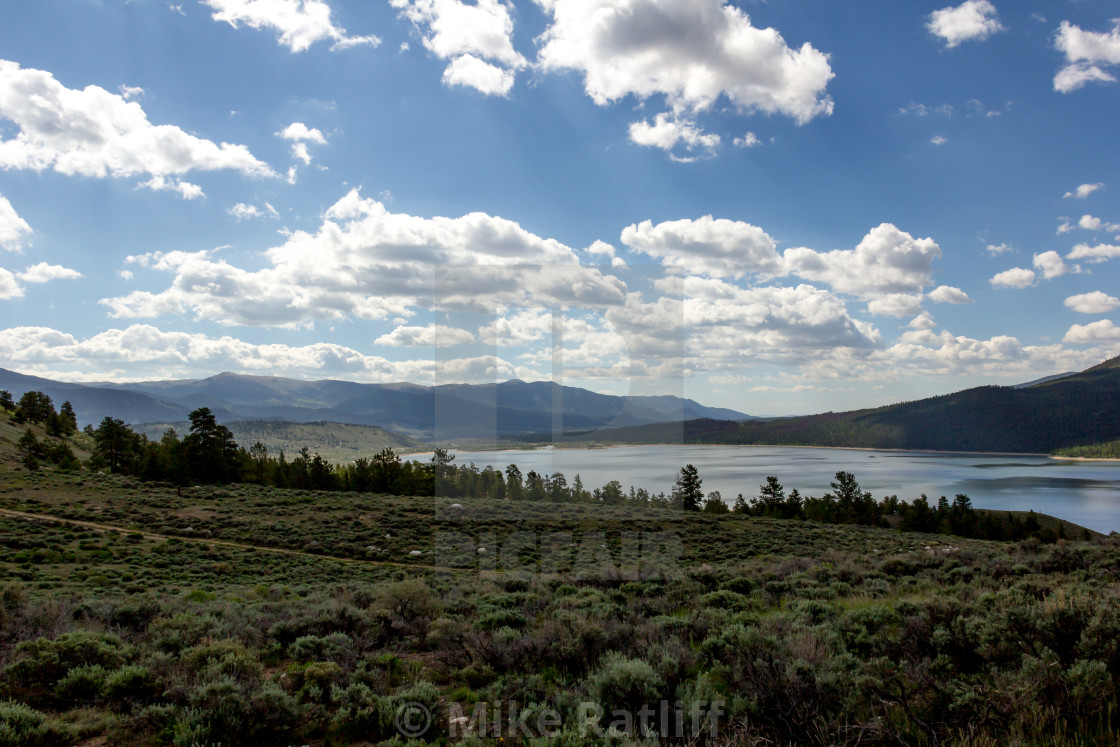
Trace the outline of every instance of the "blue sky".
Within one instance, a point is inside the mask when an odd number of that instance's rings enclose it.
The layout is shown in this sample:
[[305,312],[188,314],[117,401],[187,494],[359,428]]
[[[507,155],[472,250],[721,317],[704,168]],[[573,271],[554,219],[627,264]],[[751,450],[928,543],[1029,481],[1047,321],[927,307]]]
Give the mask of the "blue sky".
[[0,46],[0,367],[74,381],[194,378],[222,371],[364,381],[473,382],[544,378],[614,393],[671,392],[761,415],[857,408],[1083,368],[1120,353],[1120,147],[1120,23],[1115,4],[1099,0],[1040,2],[720,2],[716,0],[61,0],[49,3],[3,3]]

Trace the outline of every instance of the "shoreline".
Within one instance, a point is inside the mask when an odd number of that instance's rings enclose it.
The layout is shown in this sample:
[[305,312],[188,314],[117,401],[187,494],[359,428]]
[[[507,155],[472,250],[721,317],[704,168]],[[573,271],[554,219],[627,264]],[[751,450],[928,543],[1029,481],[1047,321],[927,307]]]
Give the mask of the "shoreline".
[[712,448],[769,448],[814,449],[863,451],[882,453],[952,455],[957,456],[1029,457],[1076,461],[1120,461],[1120,459],[1084,457],[1067,457],[1035,452],[1004,452],[958,451],[920,449],[897,449],[873,447],[810,445],[772,444],[668,443],[624,443],[602,444],[554,444],[542,443],[537,445],[526,447],[509,447],[498,445],[491,448],[479,449],[460,449],[464,452],[509,451],[537,451],[549,449],[578,451],[657,446],[674,446]]

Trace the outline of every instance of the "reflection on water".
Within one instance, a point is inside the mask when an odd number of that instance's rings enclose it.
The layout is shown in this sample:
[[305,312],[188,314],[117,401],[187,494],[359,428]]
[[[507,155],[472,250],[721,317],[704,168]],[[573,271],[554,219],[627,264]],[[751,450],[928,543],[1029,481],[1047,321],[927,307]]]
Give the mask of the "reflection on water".
[[967,494],[976,507],[1009,510],[1033,510],[1057,516],[1102,532],[1120,530],[1120,462],[1066,461],[1018,455],[916,453],[792,447],[691,446],[635,446],[592,449],[503,450],[480,452],[458,451],[456,462],[501,468],[515,462],[524,474],[531,470],[547,475],[560,471],[571,481],[577,473],[590,489],[615,479],[628,486],[669,494],[680,466],[691,463],[698,468],[705,491],[718,490],[728,503],[739,493],[752,498],[768,475],[776,475],[788,490],[796,488],[806,495],[823,495],[838,470],[852,471],[863,488],[878,498],[892,494],[908,501],[925,493],[932,501],[943,495]]

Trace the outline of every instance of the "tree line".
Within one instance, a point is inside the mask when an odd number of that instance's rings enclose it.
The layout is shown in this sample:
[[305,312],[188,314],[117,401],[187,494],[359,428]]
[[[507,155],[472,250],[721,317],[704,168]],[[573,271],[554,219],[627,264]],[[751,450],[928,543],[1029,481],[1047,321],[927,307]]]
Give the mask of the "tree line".
[[[787,492],[776,476],[768,476],[757,496],[747,499],[740,493],[730,507],[717,490],[704,494],[698,469],[690,463],[681,468],[668,495],[630,486],[627,491],[617,479],[589,489],[577,473],[571,483],[563,473],[542,474],[532,469],[524,474],[515,463],[502,470],[470,464],[454,464],[455,455],[436,447],[429,462],[406,461],[389,446],[369,458],[361,457],[346,465],[335,465],[305,447],[290,458],[282,451],[275,455],[260,441],[245,449],[207,407],[202,407],[189,414],[189,432],[182,437],[170,427],[158,441],[137,433],[120,419],[106,416],[96,428],[88,424],[84,430],[93,446],[86,468],[180,485],[196,484],[253,483],[272,487],[414,496],[468,497],[518,501],[598,504],[691,511],[870,526],[893,526],[901,530],[999,540],[1019,540],[1033,535],[1050,542],[1062,537],[1062,525],[1057,531],[1042,527],[1032,512],[1024,519],[973,510],[969,496],[958,493],[951,502],[943,495],[934,506],[925,495],[908,502],[893,495],[878,501],[860,487],[852,472],[837,471],[830,491],[819,497],[801,495],[797,488]],[[82,466],[65,439],[78,430],[73,408],[65,401],[56,413],[50,397],[40,392],[27,392],[16,403],[8,392],[0,390],[0,405],[15,423],[41,424],[54,439],[39,439],[29,427],[18,442],[28,469],[37,469],[41,460],[72,471]]]

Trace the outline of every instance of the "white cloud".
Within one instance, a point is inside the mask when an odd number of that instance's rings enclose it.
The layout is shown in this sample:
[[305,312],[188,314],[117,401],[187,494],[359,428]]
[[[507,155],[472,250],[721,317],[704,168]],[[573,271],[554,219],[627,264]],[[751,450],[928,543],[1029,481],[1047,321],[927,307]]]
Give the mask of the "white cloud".
[[269,202],[264,202],[262,208],[246,203],[238,203],[227,209],[227,213],[234,217],[239,221],[263,217],[268,217],[274,219],[279,219],[279,214],[273,206]]
[[397,347],[446,347],[473,342],[475,338],[469,331],[443,325],[430,324],[425,326],[399,326],[391,332],[378,337],[375,341],[375,345],[381,345]]
[[487,95],[507,96],[515,81],[515,73],[485,61],[471,54],[464,54],[456,57],[448,64],[441,79],[444,84],[450,86],[461,86],[473,88]]
[[1063,342],[1074,344],[1088,344],[1102,342],[1120,342],[1120,328],[1113,324],[1112,320],[1104,319],[1084,325],[1073,324],[1067,331],[1063,338]]
[[235,170],[250,176],[275,176],[269,166],[255,158],[245,146],[200,139],[172,125],[152,125],[140,105],[93,85],[81,90],[64,88],[49,72],[22,68],[14,62],[0,61],[0,117],[10,120],[20,130],[16,136],[0,141],[0,168],[41,171],[50,168],[62,174],[94,177],[148,175],[152,178],[142,185],[153,189],[172,189],[189,198],[198,187],[174,178],[189,171]]
[[284,244],[266,251],[267,267],[248,271],[212,257],[212,252],[152,254],[132,259],[175,274],[171,286],[160,292],[136,291],[125,296],[103,299],[114,317],[141,317],[193,313],[195,317],[227,324],[298,327],[319,320],[350,318],[373,319],[411,315],[414,308],[489,309],[502,305],[556,304],[592,307],[623,302],[625,285],[593,268],[581,267],[575,251],[559,242],[533,235],[514,222],[476,212],[457,218],[426,218],[391,212],[380,202],[364,198],[354,189],[328,209],[317,232],[298,231],[290,234]]
[[764,143],[756,136],[754,132],[748,131],[742,137],[738,137],[733,140],[733,144],[737,147],[742,148],[751,148],[760,146]]
[[1055,48],[1065,54],[1067,63],[1054,77],[1054,90],[1063,93],[1068,93],[1081,88],[1091,82],[1115,82],[1116,78],[1102,67],[1120,65],[1120,21],[1114,21],[1114,25],[1110,32],[1100,33],[1085,30],[1064,20],[1058,29],[1055,39]]
[[306,143],[298,142],[291,145],[291,155],[294,160],[298,160],[302,162],[306,165],[309,165],[312,159]]
[[24,219],[20,217],[6,197],[0,194],[0,248],[13,252],[22,251],[26,237],[33,232],[31,227]]
[[326,144],[327,140],[321,131],[316,128],[311,128],[301,122],[294,122],[275,134],[279,137],[292,142],[291,153],[293,158],[301,161],[307,166],[312,160],[307,143]]
[[25,283],[43,283],[59,279],[75,279],[83,277],[81,272],[58,265],[50,265],[45,262],[41,262],[28,268],[17,277]]
[[1101,291],[1095,291],[1076,295],[1066,298],[1063,304],[1068,308],[1081,313],[1092,314],[1101,314],[1110,312],[1120,307],[1120,300]]
[[655,117],[652,125],[645,119],[631,123],[629,127],[629,138],[638,145],[660,148],[670,153],[678,144],[684,145],[687,151],[691,151],[695,148],[701,148],[711,152],[720,145],[720,137],[716,134],[706,133],[691,120],[678,118],[666,113],[659,113]]
[[711,372],[740,368],[745,364],[756,365],[760,362],[798,363],[825,355],[837,348],[872,349],[882,344],[881,335],[873,326],[851,317],[844,302],[831,292],[804,283],[795,287],[770,286],[743,288],[720,279],[691,277],[666,279],[657,286],[663,293],[683,295],[683,305],[666,296],[650,304],[633,297],[624,307],[609,307],[605,317],[626,341],[632,355],[673,354],[672,341],[684,337],[687,368]]
[[936,328],[937,324],[929,312],[923,311],[909,322],[908,325],[911,329],[920,330],[930,330]]
[[122,98],[126,100],[126,101],[142,97],[146,91],[141,87],[133,87],[121,84],[123,85],[118,86],[118,90]]
[[10,271],[0,267],[0,300],[5,300],[22,297],[23,291],[16,278]]
[[4,268],[0,268],[0,300],[19,298],[24,295],[24,290],[20,283],[44,283],[58,279],[74,279],[82,277],[81,273],[74,270],[57,265],[50,265],[43,261],[27,268],[24,272],[15,274]]
[[378,46],[381,40],[376,35],[358,36],[349,36],[344,28],[335,25],[331,17],[332,13],[330,6],[323,0],[201,0],[214,10],[212,16],[215,21],[226,22],[236,29],[241,22],[254,29],[268,28],[279,33],[279,43],[294,53],[304,51],[316,42],[330,40],[334,42],[331,49],[341,49],[359,45]]
[[1036,281],[1036,276],[1034,271],[1026,268],[1013,268],[997,274],[991,278],[989,282],[995,287],[1000,287],[1023,288],[1033,285]]
[[472,87],[488,95],[508,95],[513,85],[516,73],[529,63],[515,50],[512,40],[514,26],[509,7],[499,0],[478,0],[473,4],[452,0],[390,0],[390,4],[421,31],[424,47],[439,58],[450,61],[443,75],[445,85],[460,85]]
[[995,6],[987,0],[968,0],[959,6],[943,8],[932,13],[926,26],[930,32],[944,41],[947,48],[953,48],[965,41],[981,41],[1005,28],[999,22]]
[[808,280],[825,282],[838,292],[869,298],[884,293],[899,293],[920,294],[930,282],[933,261],[941,256],[941,250],[932,238],[917,239],[889,223],[884,223],[870,231],[853,250],[837,250],[821,253],[805,248],[792,248],[783,252],[787,272]]
[[1105,185],[1102,183],[1086,183],[1078,186],[1075,191],[1066,192],[1063,197],[1067,199],[1072,198],[1081,199],[1085,199],[1094,192],[1098,190],[1103,189]]
[[899,114],[912,114],[921,117],[925,117],[934,114],[938,114],[949,117],[953,115],[954,111],[954,107],[947,103],[932,107],[920,103],[910,102],[908,105],[899,109]]
[[1090,246],[1087,244],[1077,244],[1067,256],[1069,260],[1085,259],[1091,262],[1099,262],[1114,258],[1120,257],[1120,245],[1116,245],[1100,244],[1096,246]]
[[986,250],[993,256],[1008,252],[1013,252],[1014,248],[1010,245],[1006,243],[1002,243],[997,245],[993,245],[991,244],[987,245]]
[[871,298],[867,303],[867,312],[874,315],[889,316],[901,318],[918,314],[921,310],[922,294],[888,293]]
[[964,291],[955,287],[942,285],[929,292],[927,296],[930,300],[936,303],[963,304],[969,304],[973,302]]
[[575,71],[582,74],[586,93],[601,106],[631,95],[640,100],[663,95],[674,114],[695,113],[709,108],[722,96],[741,111],[785,114],[802,124],[833,111],[833,101],[824,92],[833,75],[827,56],[806,42],[796,49],[789,47],[777,30],[756,28],[743,10],[714,0],[536,0],[551,17],[552,23],[540,38],[543,43],[537,60],[545,71]]
[[628,226],[621,232],[621,241],[632,250],[661,260],[664,265],[686,267],[691,272],[719,276],[740,277],[747,273],[768,275],[781,274],[783,265],[773,239],[760,228],[744,222],[716,219],[709,215],[695,220],[668,221],[655,225],[649,220]]
[[336,377],[365,382],[394,382],[403,380],[429,384],[438,381],[490,382],[515,377],[533,380],[542,378],[538,373],[491,356],[482,356],[438,361],[430,359],[392,361],[337,344],[319,343],[303,346],[280,344],[255,344],[229,336],[211,337],[198,333],[167,332],[150,325],[132,325],[123,329],[110,329],[84,339],[46,327],[18,327],[0,330],[0,359],[21,370],[72,380],[142,380],[146,378],[171,378],[194,377],[217,370],[307,378]]
[[1076,266],[1072,268],[1066,265],[1059,254],[1055,251],[1047,251],[1033,256],[1033,265],[1041,274],[1044,279],[1050,279],[1061,276],[1069,272],[1080,272],[1080,268]]
[[176,193],[186,200],[197,199],[205,196],[202,188],[198,185],[185,180],[157,175],[147,181],[137,184],[137,189],[149,189],[153,191],[168,191]]
[[1078,226],[1082,229],[1095,231],[1104,230],[1110,232],[1120,232],[1120,224],[1106,222],[1097,217],[1087,214],[1081,217],[1078,222]]
[[301,122],[293,122],[282,130],[276,133],[277,136],[290,141],[302,141],[313,142],[319,144],[326,144],[327,140],[321,131],[317,128],[312,128]]
[[934,145],[938,146],[943,145],[948,142],[948,138],[942,135],[938,134],[931,137],[929,142]]

